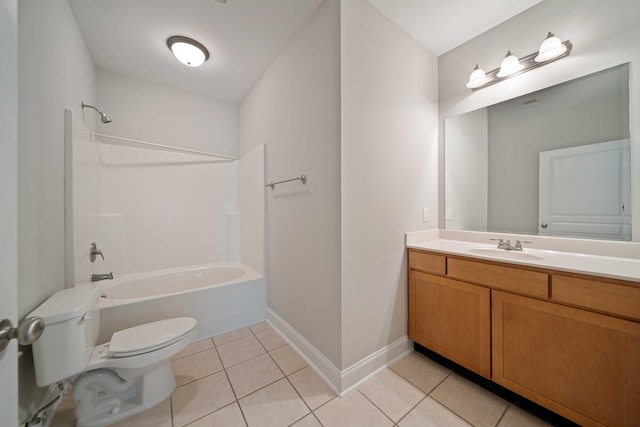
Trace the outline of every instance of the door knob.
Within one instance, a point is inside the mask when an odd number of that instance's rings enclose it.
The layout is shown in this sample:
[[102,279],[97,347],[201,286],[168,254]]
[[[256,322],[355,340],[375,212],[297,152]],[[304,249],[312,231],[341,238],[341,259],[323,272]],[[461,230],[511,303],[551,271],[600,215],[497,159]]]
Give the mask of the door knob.
[[17,338],[20,345],[29,345],[38,340],[44,330],[45,324],[43,319],[39,317],[29,317],[21,322],[17,328],[13,327],[12,322],[8,319],[3,319],[0,323],[0,351],[4,350],[10,341],[12,339]]
[[542,223],[541,226],[543,228],[547,228],[548,226],[548,224],[546,223]]

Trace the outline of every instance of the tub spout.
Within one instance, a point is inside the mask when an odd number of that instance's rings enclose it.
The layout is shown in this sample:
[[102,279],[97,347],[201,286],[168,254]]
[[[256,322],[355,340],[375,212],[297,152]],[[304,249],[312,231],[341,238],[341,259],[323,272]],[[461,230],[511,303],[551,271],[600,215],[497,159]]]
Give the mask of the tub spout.
[[91,282],[95,282],[103,280],[112,280],[113,278],[113,274],[111,271],[110,273],[102,274],[92,274],[91,277]]

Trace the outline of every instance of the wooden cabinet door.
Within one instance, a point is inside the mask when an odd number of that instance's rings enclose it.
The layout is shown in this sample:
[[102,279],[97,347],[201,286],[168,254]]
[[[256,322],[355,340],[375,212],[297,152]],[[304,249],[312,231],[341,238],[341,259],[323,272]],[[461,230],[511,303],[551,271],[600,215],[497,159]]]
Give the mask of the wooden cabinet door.
[[640,426],[640,324],[595,313],[498,291],[492,291],[492,369],[494,381],[584,426]]
[[490,289],[411,270],[409,274],[409,338],[416,342],[487,378],[491,378],[490,347]]

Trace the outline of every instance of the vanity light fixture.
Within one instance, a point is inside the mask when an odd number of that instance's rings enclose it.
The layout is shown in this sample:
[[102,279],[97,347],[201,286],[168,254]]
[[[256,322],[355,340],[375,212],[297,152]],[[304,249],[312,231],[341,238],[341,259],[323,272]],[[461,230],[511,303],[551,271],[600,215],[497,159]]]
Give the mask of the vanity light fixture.
[[573,46],[569,40],[562,42],[553,33],[549,32],[546,38],[541,45],[539,51],[520,58],[520,59],[509,51],[503,60],[500,67],[485,73],[483,69],[476,65],[466,85],[469,89],[476,90],[497,83],[503,80],[531,70],[549,63],[569,55]]
[[197,67],[203,64],[209,57],[209,53],[205,46],[193,39],[182,36],[172,36],[167,39],[167,45],[179,61],[188,66],[193,67]]

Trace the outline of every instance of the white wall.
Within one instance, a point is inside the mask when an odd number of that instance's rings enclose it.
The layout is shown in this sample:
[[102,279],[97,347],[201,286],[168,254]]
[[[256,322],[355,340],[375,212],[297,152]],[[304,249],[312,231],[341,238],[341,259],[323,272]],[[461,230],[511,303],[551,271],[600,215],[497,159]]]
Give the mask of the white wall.
[[[74,225],[75,283],[88,282],[91,274],[113,272],[116,277],[130,274],[227,261],[227,212],[237,210],[237,162],[215,163],[208,158],[196,155],[104,144],[74,139],[73,205]],[[89,260],[89,245],[93,241],[104,254],[105,260],[99,257],[92,264]],[[87,181],[96,185],[86,186]],[[240,236],[234,238],[239,242]]]
[[[21,0],[18,5],[18,140],[18,165],[19,259],[18,314],[21,318],[56,291],[65,288],[64,250],[64,161],[64,111],[66,107],[79,113],[82,99],[95,98],[95,72],[91,58],[66,0]],[[37,389],[31,376],[32,364],[30,353],[26,347],[24,356],[20,358],[20,407],[23,412],[30,403],[39,404],[42,396],[37,396],[43,389]]]
[[[97,100],[94,104],[113,120],[110,124],[98,123],[98,132],[106,134],[192,149],[213,152],[237,157],[239,145],[239,106],[209,97],[189,92],[166,85],[135,78],[102,69],[97,69]],[[85,117],[98,115],[94,110],[85,109]],[[85,102],[91,104],[86,98]]]
[[[408,231],[438,227],[437,70],[436,58],[364,0],[343,0],[341,6],[342,164],[342,369],[346,368],[406,335],[406,263],[403,235]],[[423,210],[430,207],[430,222],[423,223]]]
[[447,229],[462,230],[487,231],[488,202],[487,198],[488,188],[488,149],[489,143],[488,132],[487,109],[480,109],[460,116],[452,117],[446,121],[444,132],[446,144],[445,149],[445,199],[446,203],[445,222]]
[[64,288],[64,163],[64,108],[79,112],[82,100],[95,97],[95,70],[90,56],[68,4],[65,0],[42,1],[26,0],[19,2],[19,209],[20,216],[19,229],[19,282],[19,314],[24,315],[56,291]]
[[239,218],[233,218],[235,214],[230,214],[230,221],[240,221],[240,257],[245,265],[250,267],[259,274],[264,275],[265,265],[265,154],[265,145],[261,145],[244,154],[238,162],[238,211]]
[[[99,260],[90,267],[97,272],[112,271],[116,274],[127,274],[227,260],[227,237],[226,222],[237,220],[226,212],[237,211],[237,163],[212,163],[212,158],[129,147],[98,145],[103,178],[102,189],[101,214],[92,220],[93,239],[110,257],[105,263]],[[239,151],[239,106],[165,85],[139,79],[102,69],[97,70],[97,106],[113,120],[108,124],[97,123],[100,133],[185,148],[237,156]],[[85,110],[85,118],[96,113],[91,110]]]
[[267,190],[267,239],[268,307],[281,317],[336,366],[341,364],[340,242],[340,49],[339,0],[325,0],[309,21],[291,41],[242,102],[241,109],[241,152],[246,153],[261,144],[266,144],[267,163],[267,181],[277,181],[296,177],[303,173],[309,177],[306,186],[294,181]]
[[[18,241],[17,227],[18,223],[17,197],[18,183],[18,116],[17,112],[18,102],[17,84],[18,80],[17,62],[18,58],[18,33],[17,0],[0,2],[0,54],[3,59],[0,63],[0,143],[0,233],[2,237],[0,243],[0,317],[9,319],[14,325],[18,322],[17,303],[18,259],[17,255]],[[0,403],[0,412],[5,422],[15,426],[18,422],[18,387],[17,340],[13,340],[0,354],[0,381],[2,385],[2,399]]]
[[[440,120],[500,102],[617,65],[630,61],[631,105],[630,116],[632,163],[632,182],[640,182],[640,149],[635,149],[640,132],[640,22],[637,18],[640,14],[640,3],[635,0],[621,0],[614,2],[602,2],[598,0],[547,0],[536,5],[519,15],[443,55],[438,58]],[[522,56],[535,51],[549,29],[562,39],[570,39],[574,46],[571,56],[543,67],[474,92],[464,88],[470,73],[477,62],[486,69],[498,67],[507,48]],[[640,206],[640,185],[632,188],[632,206]],[[631,226],[635,230],[640,230],[640,215],[634,215]],[[634,240],[640,239],[640,233],[634,233]]]

